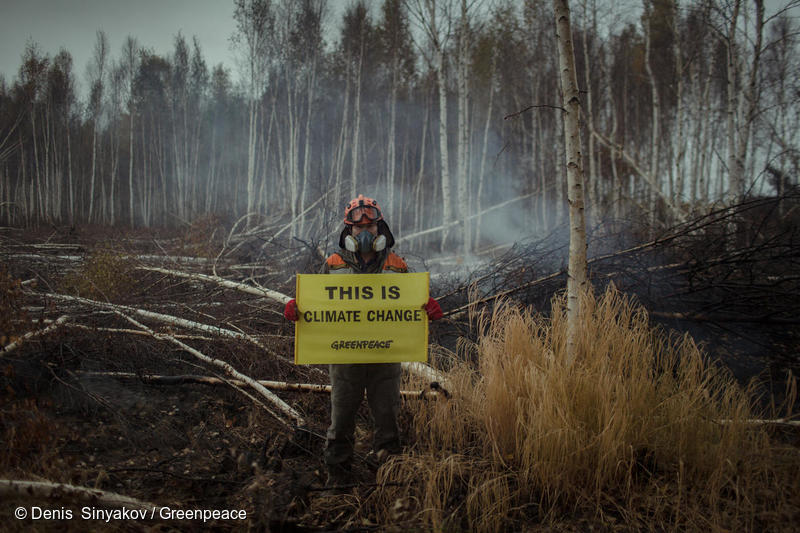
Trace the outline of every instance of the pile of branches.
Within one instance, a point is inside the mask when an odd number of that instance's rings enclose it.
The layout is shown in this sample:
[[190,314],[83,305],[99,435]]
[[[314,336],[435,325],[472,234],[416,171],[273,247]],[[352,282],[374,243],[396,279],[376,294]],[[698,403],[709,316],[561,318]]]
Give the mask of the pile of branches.
[[[724,351],[735,351],[745,345],[747,350],[758,351],[781,364],[797,368],[800,342],[800,323],[796,311],[800,292],[800,193],[796,190],[780,197],[752,198],[733,206],[714,209],[689,221],[661,231],[657,236],[642,241],[633,225],[625,231],[608,231],[614,224],[605,224],[597,228],[589,238],[589,274],[596,291],[611,283],[626,293],[635,295],[650,313],[651,318],[671,328],[690,332],[716,347],[727,342]],[[465,278],[440,278],[441,283],[433,292],[443,301],[446,316],[457,321],[469,313],[505,299],[512,299],[547,314],[552,296],[565,287],[568,246],[566,228],[559,228],[545,237],[517,244]]]

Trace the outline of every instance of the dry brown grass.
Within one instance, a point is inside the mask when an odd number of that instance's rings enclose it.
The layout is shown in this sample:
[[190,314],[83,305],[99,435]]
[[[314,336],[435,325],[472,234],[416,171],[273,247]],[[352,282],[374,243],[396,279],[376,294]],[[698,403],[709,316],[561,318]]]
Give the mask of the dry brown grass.
[[0,347],[15,341],[30,329],[30,320],[24,306],[24,298],[22,289],[21,280],[14,278],[9,274],[5,265],[0,265]]
[[114,301],[131,293],[136,284],[131,263],[128,257],[108,247],[99,247],[88,256],[80,268],[65,275],[61,282],[61,289],[67,293],[83,297],[105,301]]
[[550,320],[506,304],[479,320],[481,335],[478,343],[461,349],[477,351],[478,368],[457,359],[450,373],[452,400],[420,403],[415,415],[416,442],[411,452],[390,462],[379,471],[379,480],[406,482],[401,488],[386,488],[380,507],[390,510],[397,501],[409,502],[417,517],[436,530],[506,531],[523,529],[537,523],[553,524],[578,517],[589,517],[593,523],[611,527],[664,530],[682,529],[749,530],[791,528],[798,518],[800,456],[797,449],[783,445],[770,437],[768,428],[746,424],[745,420],[765,415],[755,412],[751,389],[743,389],[725,372],[708,362],[689,336],[674,337],[649,327],[647,313],[611,287],[603,296],[585,298],[579,357],[571,367],[565,361],[566,314],[563,300],[555,300]]

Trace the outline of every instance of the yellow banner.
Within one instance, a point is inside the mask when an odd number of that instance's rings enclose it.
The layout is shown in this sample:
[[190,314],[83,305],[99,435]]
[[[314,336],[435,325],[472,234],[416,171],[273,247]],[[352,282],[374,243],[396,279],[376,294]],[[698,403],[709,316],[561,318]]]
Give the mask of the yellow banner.
[[295,331],[295,364],[331,364],[427,361],[428,331],[428,317],[423,307],[429,299],[429,272],[419,273],[381,274],[298,274],[296,281],[296,296],[299,313]]

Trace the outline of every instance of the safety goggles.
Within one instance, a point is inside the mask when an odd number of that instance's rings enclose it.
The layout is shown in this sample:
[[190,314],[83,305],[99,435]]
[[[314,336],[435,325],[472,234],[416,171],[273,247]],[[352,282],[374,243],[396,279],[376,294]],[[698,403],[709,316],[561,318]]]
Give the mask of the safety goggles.
[[370,222],[375,222],[381,218],[381,213],[378,208],[371,206],[358,206],[349,211],[347,214],[346,220],[354,225],[362,222],[364,217]]

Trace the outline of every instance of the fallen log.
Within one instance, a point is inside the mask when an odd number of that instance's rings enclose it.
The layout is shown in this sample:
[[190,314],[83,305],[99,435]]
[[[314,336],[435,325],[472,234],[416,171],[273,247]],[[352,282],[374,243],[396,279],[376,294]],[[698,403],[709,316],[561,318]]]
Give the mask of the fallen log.
[[403,362],[401,364],[403,369],[410,373],[414,374],[425,380],[429,381],[432,388],[442,387],[446,387],[447,383],[447,379],[443,373],[426,364],[419,362]]
[[749,425],[783,425],[796,427],[800,427],[800,420],[790,420],[786,417],[781,419],[755,419],[733,420],[729,419],[717,420],[714,422],[723,425],[738,423]]
[[[190,383],[212,385],[221,385],[232,383],[239,385],[245,385],[244,381],[226,380],[210,376],[192,375],[168,375],[139,374],[128,372],[99,372],[79,371],[77,375],[89,377],[139,380],[146,383],[169,385],[176,385]],[[257,380],[257,382],[267,388],[275,390],[326,393],[331,393],[331,385],[304,383],[295,383],[266,380]],[[406,397],[437,396],[438,392],[434,390],[413,391],[409,390],[401,390],[401,395]]]
[[[231,365],[224,361],[210,357],[178,340],[170,335],[153,332],[150,328],[123,314],[124,313],[118,313],[136,326],[150,334],[153,338],[170,342],[178,346],[188,353],[207,363],[220,368],[224,370],[227,374],[251,387],[258,392],[275,406],[283,413],[295,421],[297,425],[301,426],[305,424],[303,417],[290,406],[277,396],[255,380],[237,370]],[[277,418],[281,421],[280,417],[272,413]]]
[[146,510],[151,510],[158,506],[127,496],[102,490],[68,484],[45,481],[32,481],[0,479],[0,494],[5,498],[15,497],[53,499],[75,499],[107,506],[123,506]]
[[178,317],[117,304],[102,302],[81,297],[54,293],[41,293],[40,295],[48,298],[87,305],[104,309],[123,314],[127,313],[169,325],[175,326],[244,341],[251,343],[273,355],[277,355],[252,336],[217,326],[212,326]]
[[184,272],[155,267],[147,267],[141,266],[136,268],[140,270],[156,272],[171,276],[215,283],[220,286],[259,296],[265,297],[280,303],[285,304],[292,298],[279,292],[268,289],[256,287],[242,283],[232,281],[216,276],[201,274]]
[[41,330],[28,332],[18,339],[1,348],[0,353],[7,353],[13,351],[26,341],[32,338],[46,335],[62,326],[66,322],[69,317],[67,315],[63,315],[56,320],[49,326]]
[[[284,361],[287,360],[266,347],[253,336],[219,327],[204,324],[177,317],[126,306],[55,293],[31,293],[54,299],[88,305],[124,314],[128,313],[167,324],[249,342]],[[438,382],[443,388],[446,384],[446,377],[435,369],[426,364],[418,362],[402,363],[405,370],[432,382]]]
[[[151,336],[146,332],[138,330],[119,328],[92,327],[81,324],[69,323],[64,325],[65,328],[81,329],[87,331],[97,332],[118,333],[132,335]],[[174,337],[178,339],[189,340],[214,341],[214,338],[198,335],[185,335],[175,334]]]

